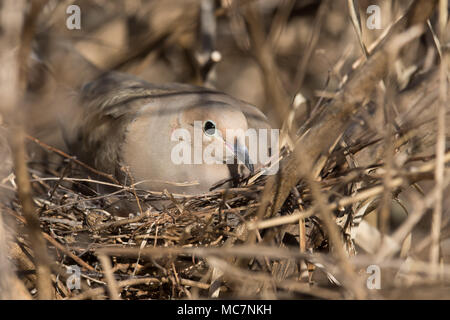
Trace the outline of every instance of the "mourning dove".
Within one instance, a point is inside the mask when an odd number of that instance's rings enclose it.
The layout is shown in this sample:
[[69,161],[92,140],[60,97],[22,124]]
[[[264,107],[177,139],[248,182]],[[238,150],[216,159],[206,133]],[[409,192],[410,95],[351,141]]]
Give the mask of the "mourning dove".
[[[218,182],[232,178],[238,166],[231,164],[238,159],[247,172],[255,170],[263,162],[259,155],[261,147],[269,155],[270,137],[264,146],[249,149],[249,138],[227,136],[228,130],[266,129],[271,128],[264,114],[254,106],[217,91],[197,86],[175,83],[160,85],[150,83],[131,75],[114,71],[102,72],[86,60],[68,43],[57,41],[47,43],[42,40],[39,57],[43,57],[57,83],[59,96],[53,98],[58,105],[63,101],[63,108],[59,108],[59,116],[65,141],[71,154],[96,169],[114,176],[122,183],[136,183],[138,189],[187,194],[200,194],[208,191]],[[206,159],[204,153],[212,156]]]
[[[252,172],[257,161],[250,158],[245,141],[242,137],[235,137],[230,144],[226,139],[227,130],[270,129],[265,115],[255,107],[225,94],[210,89],[182,84],[154,85],[130,75],[116,72],[109,72],[82,86],[79,95],[75,97],[71,112],[63,119],[64,134],[70,150],[81,160],[103,172],[112,174],[124,183],[128,177],[138,184],[137,188],[158,191],[167,190],[174,193],[197,194],[207,192],[216,183],[230,178],[230,169],[234,166],[223,162],[231,162],[237,158]],[[211,152],[213,163],[206,163],[205,159],[196,157],[196,153],[201,156],[208,147],[215,151]],[[189,136],[187,137],[174,135],[176,130]],[[184,157],[185,162],[180,163],[178,156]],[[223,154],[216,155],[216,150],[222,150]]]

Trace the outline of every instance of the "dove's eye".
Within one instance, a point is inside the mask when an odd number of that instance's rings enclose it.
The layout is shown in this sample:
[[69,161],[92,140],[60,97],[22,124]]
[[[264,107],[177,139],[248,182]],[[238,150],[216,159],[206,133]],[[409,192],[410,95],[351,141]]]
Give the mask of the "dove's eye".
[[216,133],[216,125],[213,121],[209,120],[205,121],[203,129],[204,133],[209,136],[214,136]]

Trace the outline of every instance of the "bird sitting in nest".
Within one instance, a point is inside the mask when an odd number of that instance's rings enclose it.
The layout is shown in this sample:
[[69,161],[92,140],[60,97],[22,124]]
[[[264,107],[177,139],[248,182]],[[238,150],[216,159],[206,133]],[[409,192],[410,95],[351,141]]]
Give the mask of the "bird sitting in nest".
[[[254,106],[212,89],[182,84],[157,85],[149,83],[134,76],[114,71],[103,73],[87,61],[70,46],[64,43],[59,43],[49,48],[45,61],[61,88],[61,83],[69,83],[70,90],[60,90],[65,102],[59,116],[64,138],[70,152],[80,160],[100,171],[112,175],[122,183],[135,183],[138,189],[157,191],[167,191],[171,193],[195,195],[207,192],[220,181],[228,181],[241,172],[252,172],[261,165],[259,148],[249,155],[248,143],[242,133],[254,128],[258,134],[260,128],[270,130],[270,126],[265,115]],[[226,133],[230,131],[241,133],[230,139]],[[264,147],[270,157],[269,141]],[[77,66],[74,74],[73,66]],[[210,155],[209,160],[204,155]]]

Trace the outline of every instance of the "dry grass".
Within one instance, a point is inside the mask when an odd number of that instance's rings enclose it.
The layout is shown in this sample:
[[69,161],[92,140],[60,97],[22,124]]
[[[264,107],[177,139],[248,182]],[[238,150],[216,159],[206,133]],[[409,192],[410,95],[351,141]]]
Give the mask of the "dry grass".
[[[403,1],[382,1],[383,31],[366,29],[365,1],[316,1],[284,0],[258,7],[259,1],[221,1],[222,5],[214,9],[197,1],[96,1],[77,1],[86,14],[82,31],[70,31],[64,28],[66,2],[42,1],[25,18],[21,38],[16,34],[21,20],[13,21],[0,42],[2,48],[19,46],[18,54],[1,54],[1,64],[16,69],[2,71],[0,87],[13,86],[0,92],[3,101],[0,132],[9,132],[10,147],[0,143],[1,154],[14,159],[15,176],[5,161],[0,171],[0,243],[0,298],[91,299],[177,299],[182,298],[363,299],[434,298],[449,299],[450,269],[450,152],[448,72],[450,64],[449,49],[448,1],[416,0],[409,6]],[[35,61],[28,63],[28,51],[39,41],[45,42],[56,38],[68,40],[85,56],[101,67],[134,73],[150,81],[180,81],[213,86],[260,106],[283,132],[279,174],[269,178],[256,172],[252,177],[241,177],[230,190],[218,187],[202,196],[187,196],[140,189],[138,180],[125,185],[74,158],[64,147],[55,116],[65,101],[56,90],[54,78],[78,84],[89,75],[50,51],[49,60],[56,66],[51,77]],[[367,266],[376,265],[381,269],[381,290],[367,288]],[[81,289],[69,289],[66,282],[71,276],[66,269],[75,265],[81,268]],[[221,52],[221,63],[212,58],[214,50]],[[99,193],[99,186],[107,186],[110,193]],[[12,117],[14,110],[25,118]]]

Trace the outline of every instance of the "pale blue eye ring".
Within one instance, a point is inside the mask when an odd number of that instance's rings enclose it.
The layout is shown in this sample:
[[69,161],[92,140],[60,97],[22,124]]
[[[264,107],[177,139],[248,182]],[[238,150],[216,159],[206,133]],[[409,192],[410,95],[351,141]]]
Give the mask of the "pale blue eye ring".
[[216,133],[216,125],[212,120],[208,120],[206,121],[205,122],[203,128],[204,133],[209,136],[214,136]]

